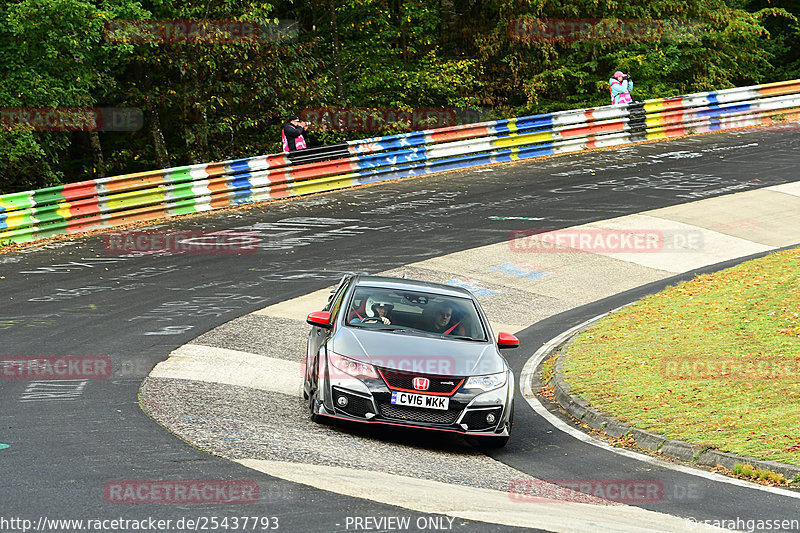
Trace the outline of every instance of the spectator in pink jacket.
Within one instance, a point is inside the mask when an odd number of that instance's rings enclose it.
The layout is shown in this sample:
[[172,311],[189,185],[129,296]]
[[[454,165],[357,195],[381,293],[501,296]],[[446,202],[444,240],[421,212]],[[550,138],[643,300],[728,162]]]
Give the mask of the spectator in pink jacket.
[[288,152],[306,148],[307,146],[303,134],[309,123],[301,121],[298,116],[292,116],[282,125],[282,146],[284,152]]
[[624,104],[633,102],[630,94],[633,88],[633,82],[630,77],[630,76],[620,71],[616,71],[613,76],[609,81],[612,104]]

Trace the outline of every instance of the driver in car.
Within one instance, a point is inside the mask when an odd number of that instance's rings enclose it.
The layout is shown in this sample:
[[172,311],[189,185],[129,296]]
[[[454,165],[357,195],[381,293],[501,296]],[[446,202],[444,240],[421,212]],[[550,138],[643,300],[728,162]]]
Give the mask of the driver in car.
[[364,306],[363,315],[357,310],[353,311],[354,317],[350,319],[350,323],[374,323],[381,322],[386,325],[392,324],[389,315],[394,306],[385,298],[379,295],[373,295],[368,297]]

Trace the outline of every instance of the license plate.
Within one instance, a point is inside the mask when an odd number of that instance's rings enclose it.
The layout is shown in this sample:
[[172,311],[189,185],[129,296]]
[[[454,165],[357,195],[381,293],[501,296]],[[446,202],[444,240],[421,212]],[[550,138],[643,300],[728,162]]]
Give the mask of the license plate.
[[393,391],[392,396],[391,403],[397,405],[432,409],[443,410],[447,410],[449,406],[449,398],[441,396],[432,396],[410,393]]

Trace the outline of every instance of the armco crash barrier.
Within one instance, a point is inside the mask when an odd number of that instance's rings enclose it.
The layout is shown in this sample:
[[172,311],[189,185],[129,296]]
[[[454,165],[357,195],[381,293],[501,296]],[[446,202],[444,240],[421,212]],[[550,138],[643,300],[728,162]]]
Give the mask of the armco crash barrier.
[[568,152],[785,121],[800,121],[800,80],[789,81],[619,105],[574,110],[374,138],[293,152],[117,176],[0,196],[0,244],[21,243],[54,236],[205,211],[241,204],[289,197],[385,180]]

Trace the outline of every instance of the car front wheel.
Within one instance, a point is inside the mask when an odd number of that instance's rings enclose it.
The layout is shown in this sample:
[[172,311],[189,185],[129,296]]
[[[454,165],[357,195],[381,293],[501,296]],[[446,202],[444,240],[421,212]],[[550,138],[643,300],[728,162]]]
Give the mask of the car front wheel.
[[308,402],[310,417],[311,421],[316,423],[320,423],[322,417],[318,414],[317,409],[318,402],[316,392],[313,392],[310,396]]

